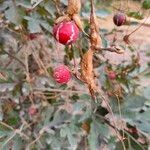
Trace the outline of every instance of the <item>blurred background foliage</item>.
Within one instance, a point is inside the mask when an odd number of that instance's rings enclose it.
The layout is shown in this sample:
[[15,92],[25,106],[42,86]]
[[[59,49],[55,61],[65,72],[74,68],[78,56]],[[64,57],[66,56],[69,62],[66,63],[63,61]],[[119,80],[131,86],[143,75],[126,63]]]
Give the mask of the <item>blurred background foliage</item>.
[[[38,150],[64,150],[62,149],[75,150],[87,149],[94,150],[126,150],[148,150],[150,142],[150,82],[149,78],[150,74],[149,59],[150,36],[149,32],[150,22],[149,18],[150,4],[150,0],[95,0],[96,11],[101,27],[100,32],[103,42],[103,47],[108,47],[114,43],[121,47],[125,52],[125,54],[114,54],[107,52],[96,53],[93,60],[97,82],[100,83],[107,99],[107,103],[103,101],[101,97],[97,97],[97,102],[94,102],[84,84],[73,76],[71,82],[66,85],[60,85],[56,83],[52,77],[53,68],[59,64],[63,63],[67,65],[70,69],[74,69],[74,60],[80,73],[80,59],[82,55],[88,48],[88,39],[81,33],[78,41],[71,47],[67,46],[65,47],[59,44],[54,40],[52,32],[53,26],[56,18],[65,11],[67,4],[67,0],[0,0],[0,149],[5,150],[11,149],[16,150],[29,149]],[[90,0],[82,0],[82,9],[80,14],[84,23],[84,29],[88,34],[89,30]],[[127,16],[127,23],[122,27],[117,27],[113,25],[112,16],[119,11],[123,11]],[[142,24],[141,28],[134,33],[130,38],[131,44],[124,43],[123,37],[139,27]],[[106,70],[113,71],[116,73],[116,80],[110,80]]]

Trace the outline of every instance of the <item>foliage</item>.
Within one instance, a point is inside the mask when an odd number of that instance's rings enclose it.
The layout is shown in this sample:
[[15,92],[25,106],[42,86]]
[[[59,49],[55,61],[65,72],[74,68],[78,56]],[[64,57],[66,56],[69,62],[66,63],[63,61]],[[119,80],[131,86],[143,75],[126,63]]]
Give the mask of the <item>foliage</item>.
[[[90,1],[82,1],[82,6],[80,14],[83,25],[82,32],[79,39],[75,44],[67,46],[60,45],[54,40],[52,31],[56,19],[66,12],[67,0],[6,0],[0,1],[0,149],[11,149],[15,150],[28,149],[50,149],[54,150],[71,149],[87,149],[96,150],[100,149],[123,150],[127,149],[148,150],[150,137],[150,86],[148,78],[150,74],[149,62],[141,63],[137,47],[123,39],[122,34],[122,29],[120,30],[116,27],[110,31],[106,28],[102,28],[98,31],[102,39],[103,50],[97,52],[93,54],[93,64],[97,83],[101,89],[99,93],[94,93],[94,98],[88,90],[84,82],[78,78],[78,74],[83,74],[83,66],[80,70],[80,60],[86,53],[91,42],[87,37],[90,33],[90,26],[89,19],[91,7]],[[55,82],[53,78],[53,71],[54,67],[60,64],[66,64],[72,71],[72,81],[68,84],[62,85]],[[116,12],[121,10],[113,0],[110,2],[102,0],[95,1],[96,10],[95,12],[100,21],[103,20],[113,13],[113,8],[117,8]],[[124,10],[125,14],[129,17],[137,19],[135,21],[138,27],[142,25],[138,21],[147,17],[150,4],[149,0],[145,0],[138,4],[140,7],[140,12],[133,9]],[[117,57],[122,54],[122,50],[130,52],[131,56],[127,61],[121,61],[117,64],[113,64],[107,57],[107,53],[117,53]],[[121,42],[115,37],[110,40],[108,36],[119,34],[121,31]],[[116,79],[111,80],[108,75],[110,71],[116,72]],[[31,107],[35,109],[35,114],[31,115],[30,110]],[[126,26],[135,26],[127,22]],[[107,20],[111,25],[113,20]],[[149,58],[149,54],[145,52],[145,55]]]

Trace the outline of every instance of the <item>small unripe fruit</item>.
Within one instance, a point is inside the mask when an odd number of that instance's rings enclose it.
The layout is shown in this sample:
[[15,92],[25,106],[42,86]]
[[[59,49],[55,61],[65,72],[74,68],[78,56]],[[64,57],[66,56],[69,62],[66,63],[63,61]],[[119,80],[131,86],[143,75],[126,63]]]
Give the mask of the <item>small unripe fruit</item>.
[[113,96],[113,93],[110,91],[108,91],[107,94],[110,98],[111,97]]
[[116,73],[114,71],[110,71],[108,74],[108,78],[111,80],[115,80],[116,78]]
[[53,76],[56,82],[63,84],[64,84],[68,83],[71,78],[71,74],[68,67],[64,65],[59,65],[61,66],[56,67],[54,70]]
[[55,38],[58,42],[62,44],[67,45],[71,44],[75,42],[79,36],[79,30],[77,26],[74,21],[64,21],[60,23],[59,23],[56,25],[54,25],[53,32],[53,34]]
[[33,115],[37,114],[38,111],[36,107],[35,106],[31,106],[28,111],[28,114],[31,116],[35,116]]
[[124,24],[126,21],[126,17],[124,13],[118,13],[114,15],[113,20],[113,21],[116,26],[120,26]]
[[87,122],[83,122],[81,126],[82,129],[88,133],[89,133],[90,129],[90,124],[86,121]]
[[37,34],[34,33],[30,33],[28,36],[28,40],[33,40],[37,38]]

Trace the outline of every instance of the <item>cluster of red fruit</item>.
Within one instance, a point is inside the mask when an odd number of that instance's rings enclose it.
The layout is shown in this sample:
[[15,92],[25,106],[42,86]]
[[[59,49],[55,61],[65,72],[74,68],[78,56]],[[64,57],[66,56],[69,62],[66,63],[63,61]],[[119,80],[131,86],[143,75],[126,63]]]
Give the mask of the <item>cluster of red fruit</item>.
[[[79,29],[75,23],[74,21],[63,21],[59,23],[55,25],[54,24],[53,30],[53,34],[55,39],[60,43],[64,45],[68,45],[73,43],[78,39],[79,35]],[[71,78],[71,74],[67,66],[63,65],[61,65],[54,69],[54,73],[53,76],[56,81],[57,82],[63,84],[67,83]],[[125,17],[124,13],[118,13],[114,15],[113,20],[114,24],[118,26],[120,26],[124,24],[126,20],[126,15]],[[111,75],[109,76],[113,76],[115,75]]]
[[[64,21],[60,23],[59,23],[56,25],[54,25],[53,32],[53,34],[56,40],[60,43],[64,45],[68,45],[73,43],[78,39],[79,35],[79,30],[77,26],[74,21]],[[64,84],[68,83],[71,78],[71,72],[70,72],[68,67],[64,65],[59,65],[61,66],[56,67],[54,70],[53,76],[56,82],[59,83]]]

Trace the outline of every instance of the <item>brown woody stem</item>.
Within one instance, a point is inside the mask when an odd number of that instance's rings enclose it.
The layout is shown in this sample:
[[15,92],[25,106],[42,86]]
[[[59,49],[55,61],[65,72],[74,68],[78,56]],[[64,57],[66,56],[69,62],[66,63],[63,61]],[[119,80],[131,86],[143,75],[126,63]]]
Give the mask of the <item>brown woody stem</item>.
[[95,46],[95,50],[102,51],[107,51],[114,52],[118,54],[121,54],[125,52],[121,49],[117,47],[113,46],[114,47],[102,48],[98,48],[100,47],[96,48]]

